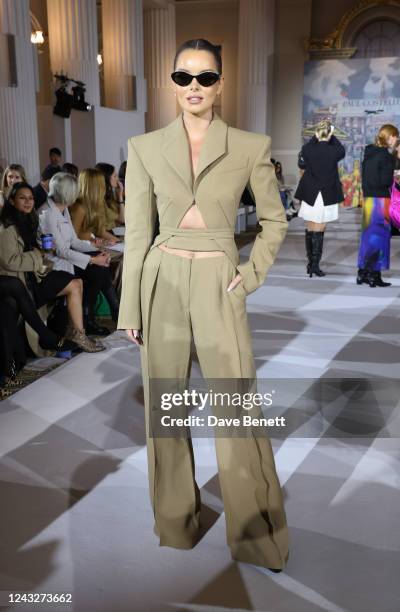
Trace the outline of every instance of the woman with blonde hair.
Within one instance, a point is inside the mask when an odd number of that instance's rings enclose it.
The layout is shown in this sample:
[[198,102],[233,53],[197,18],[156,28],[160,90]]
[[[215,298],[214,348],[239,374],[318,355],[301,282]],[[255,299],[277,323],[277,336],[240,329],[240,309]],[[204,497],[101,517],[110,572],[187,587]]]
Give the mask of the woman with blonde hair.
[[91,240],[95,237],[112,242],[116,242],[115,237],[110,233],[106,229],[105,209],[106,183],[104,175],[101,171],[91,168],[82,170],[79,174],[79,194],[77,200],[70,210],[71,219],[78,237],[82,240]]
[[27,183],[26,171],[22,165],[18,164],[10,164],[4,171],[2,175],[1,181],[0,194],[0,209],[1,209],[11,190],[14,183],[21,182]]
[[96,169],[101,171],[105,178],[106,184],[105,207],[106,230],[110,231],[118,225],[124,223],[124,204],[125,204],[123,196],[124,188],[113,165],[101,162],[96,164]]
[[298,165],[300,169],[304,170],[294,197],[302,202],[298,213],[307,223],[305,235],[306,252],[308,260],[307,271],[311,278],[313,274],[320,277],[326,275],[319,267],[323,249],[323,241],[326,224],[338,218],[338,204],[344,200],[343,192],[338,173],[338,162],[345,157],[345,149],[338,139],[333,135],[334,127],[328,119],[323,119],[316,127],[315,134],[308,143],[303,146],[299,155]]
[[[104,211],[105,205],[106,183],[103,173],[96,169],[88,168],[79,173],[79,194],[77,200],[70,210],[71,220],[78,238],[82,240],[94,240],[95,247],[107,244],[114,244],[118,240],[105,229],[105,215]],[[117,321],[119,312],[119,299],[112,282],[112,279],[109,268],[101,270],[102,274],[99,279],[100,270],[96,270],[97,274],[89,283],[93,289],[88,300],[88,313],[90,329],[102,336],[108,333],[107,329],[96,324],[94,319],[95,299],[99,290],[103,293],[109,304],[113,321]],[[81,277],[87,277],[87,272],[78,271]],[[93,277],[93,267],[90,271],[90,276]]]
[[396,145],[399,134],[398,128],[390,124],[384,124],[380,129],[375,139],[375,143],[366,146],[362,166],[363,211],[362,220],[362,230],[358,258],[358,265],[357,284],[367,283],[371,287],[381,287],[390,286],[391,283],[384,282],[381,276],[381,270],[390,269],[390,249],[391,227],[389,212],[391,191],[394,177],[395,163],[395,157],[391,155],[388,149],[393,149]]

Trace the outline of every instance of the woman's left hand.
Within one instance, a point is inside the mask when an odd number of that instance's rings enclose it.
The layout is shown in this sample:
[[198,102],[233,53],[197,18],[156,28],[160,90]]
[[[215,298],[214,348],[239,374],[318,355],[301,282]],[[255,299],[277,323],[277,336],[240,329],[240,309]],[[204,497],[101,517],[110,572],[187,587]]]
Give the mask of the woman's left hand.
[[227,289],[227,291],[230,291],[236,287],[242,280],[242,276],[239,274],[237,274],[233,280],[232,280]]

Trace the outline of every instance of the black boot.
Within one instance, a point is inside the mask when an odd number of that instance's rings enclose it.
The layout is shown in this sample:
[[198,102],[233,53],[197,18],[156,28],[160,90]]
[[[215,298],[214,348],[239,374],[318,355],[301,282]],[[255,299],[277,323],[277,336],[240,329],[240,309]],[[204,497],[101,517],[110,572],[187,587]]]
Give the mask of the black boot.
[[368,285],[367,276],[367,270],[364,268],[358,268],[356,281],[357,285],[362,285],[360,284],[367,283]]
[[310,232],[307,228],[305,231],[305,244],[307,259],[308,259],[307,266],[307,274],[311,273],[310,272],[311,267],[312,263],[312,232]]
[[111,284],[101,290],[108,303],[110,307],[112,319],[114,322],[118,322],[119,310],[119,300],[118,295],[113,285]]
[[314,274],[319,277],[325,276],[325,274],[319,267],[319,263],[321,259],[322,255],[323,247],[323,240],[324,232],[311,232],[312,248],[312,257],[310,270],[309,274],[310,278]]
[[94,312],[94,308],[85,305],[83,308],[84,323],[85,331],[87,335],[92,335],[105,336],[110,334],[110,330],[106,327],[98,325],[96,322]]
[[390,285],[393,283],[383,281],[382,277],[381,276],[381,272],[379,271],[374,271],[376,272],[372,272],[372,277],[375,283],[375,286],[382,287],[392,286]]
[[375,287],[376,285],[373,272],[367,268],[359,268],[358,270],[357,277],[356,281],[358,285],[360,285],[364,283],[369,285],[371,287]]

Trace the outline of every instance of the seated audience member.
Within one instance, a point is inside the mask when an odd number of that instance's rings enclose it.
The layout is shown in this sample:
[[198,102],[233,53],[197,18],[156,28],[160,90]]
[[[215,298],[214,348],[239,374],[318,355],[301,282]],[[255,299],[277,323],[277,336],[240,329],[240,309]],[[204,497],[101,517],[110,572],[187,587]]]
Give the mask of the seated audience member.
[[58,147],[52,147],[49,151],[49,159],[50,163],[48,164],[44,170],[53,169],[57,172],[61,171],[62,152],[61,151]]
[[[3,180],[4,172],[4,167],[0,165],[0,187],[1,185]],[[0,210],[4,203],[4,199],[2,193],[0,188]]]
[[17,182],[25,182],[27,181],[25,169],[21,165],[17,164],[11,164],[6,168],[2,174],[1,184],[0,191],[0,210],[2,206],[3,206],[8,194],[11,189],[12,185]]
[[117,174],[114,166],[107,163],[97,163],[95,168],[102,172],[105,178],[106,183],[105,206],[105,215],[106,229],[110,231],[119,224],[123,224],[125,219],[124,206],[124,187]]
[[41,180],[37,185],[33,187],[35,206],[36,209],[40,208],[41,205],[46,202],[48,194],[49,187],[49,183],[51,179],[59,170],[52,166],[48,166],[42,173]]
[[106,191],[106,184],[104,176],[102,172],[96,169],[89,168],[80,172],[79,177],[79,193],[78,198],[74,205],[70,208],[71,219],[78,237],[85,240],[97,239],[96,244],[100,245],[108,243],[113,244],[118,241],[115,236],[106,229],[105,197]]
[[15,378],[16,373],[26,362],[23,340],[19,330],[18,321],[20,315],[38,335],[40,348],[58,351],[68,351],[78,348],[75,343],[64,338],[58,336],[44,324],[37,311],[31,296],[19,277],[0,275],[0,343],[1,347],[0,356],[0,376],[8,378]]
[[274,160],[275,172],[278,184],[279,191],[282,203],[286,211],[286,217],[288,221],[297,216],[298,212],[293,205],[293,200],[291,196],[291,189],[285,186],[285,182],[283,174],[282,166],[281,162]]
[[61,170],[62,172],[70,174],[76,177],[77,178],[79,174],[79,170],[77,166],[75,164],[66,162],[67,163],[64,163]]
[[[118,177],[124,188],[125,186],[125,180],[127,164],[127,162],[126,160],[121,163],[118,173]],[[126,198],[121,198],[124,199]]]
[[95,320],[95,308],[98,295],[101,290],[109,303],[114,321],[118,319],[119,301],[112,284],[109,269],[110,255],[104,252],[93,254],[94,241],[78,238],[70,217],[69,209],[75,201],[78,193],[78,183],[76,178],[69,174],[63,173],[58,173],[51,179],[49,196],[46,204],[42,206],[39,212],[39,222],[40,232],[44,234],[51,233],[54,239],[55,255],[51,257],[55,270],[66,270],[83,280],[83,309],[86,332],[98,335],[105,335],[109,333],[108,328],[99,326]]
[[59,296],[65,296],[70,323],[65,337],[74,342],[85,351],[92,352],[103,350],[104,346],[97,344],[86,336],[83,328],[82,311],[82,282],[68,271],[54,270],[51,262],[44,258],[37,242],[38,222],[38,217],[34,207],[33,189],[30,185],[22,182],[14,184],[0,215],[0,274],[19,278],[30,292],[37,309],[41,308]]
[[278,184],[281,200],[284,207],[286,210],[288,207],[288,200],[286,191],[284,187],[284,179],[282,170],[282,166],[280,162],[276,160],[274,160],[275,173]]

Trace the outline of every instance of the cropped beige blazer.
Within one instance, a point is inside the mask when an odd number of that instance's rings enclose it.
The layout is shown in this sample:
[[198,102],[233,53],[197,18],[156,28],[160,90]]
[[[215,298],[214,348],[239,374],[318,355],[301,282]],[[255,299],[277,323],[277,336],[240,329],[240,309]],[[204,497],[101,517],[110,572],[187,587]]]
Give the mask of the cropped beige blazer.
[[[144,260],[151,246],[163,242],[174,245],[169,239],[172,228],[177,228],[189,207],[196,201],[208,230],[215,230],[215,240],[230,258],[242,278],[246,294],[253,292],[263,283],[287,231],[286,215],[281,201],[273,165],[270,159],[270,136],[244,131],[228,126],[215,112],[206,133],[201,149],[195,180],[193,180],[189,143],[181,114],[164,128],[130,138],[128,142],[128,157],[125,184],[126,191],[125,222],[126,228],[121,300],[118,329],[141,329],[140,285]],[[256,203],[256,214],[262,229],[256,236],[248,261],[239,265],[239,254],[234,241],[234,232],[240,199],[246,185],[250,189]],[[158,213],[160,234],[153,240]]]

